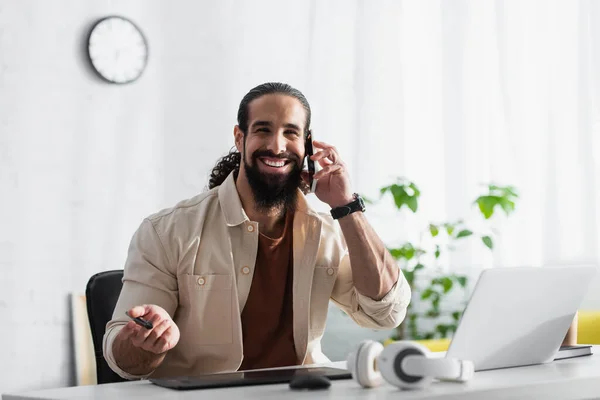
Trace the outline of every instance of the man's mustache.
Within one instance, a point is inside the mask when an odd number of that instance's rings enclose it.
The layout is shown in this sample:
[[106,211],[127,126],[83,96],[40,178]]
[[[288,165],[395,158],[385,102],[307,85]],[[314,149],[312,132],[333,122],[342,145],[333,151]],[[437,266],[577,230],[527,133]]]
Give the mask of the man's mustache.
[[260,157],[265,157],[283,159],[288,159],[288,160],[297,162],[301,159],[296,154],[288,152],[278,154],[274,154],[274,153],[268,150],[258,150],[253,153],[252,158],[256,159]]

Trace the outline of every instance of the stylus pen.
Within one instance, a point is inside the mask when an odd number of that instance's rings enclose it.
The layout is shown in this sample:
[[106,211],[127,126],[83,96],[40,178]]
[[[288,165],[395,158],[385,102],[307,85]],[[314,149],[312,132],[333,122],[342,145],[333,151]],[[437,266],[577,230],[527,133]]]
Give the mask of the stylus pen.
[[126,315],[130,318],[137,324],[147,329],[151,329],[153,328],[153,324],[151,322],[144,319],[140,317],[136,317],[134,318],[129,315],[128,312],[125,312]]

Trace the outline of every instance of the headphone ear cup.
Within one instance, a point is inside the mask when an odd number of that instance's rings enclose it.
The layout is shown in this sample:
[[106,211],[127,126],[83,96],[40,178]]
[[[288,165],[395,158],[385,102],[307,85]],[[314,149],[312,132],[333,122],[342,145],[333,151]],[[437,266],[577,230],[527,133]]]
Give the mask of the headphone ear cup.
[[369,388],[380,386],[384,381],[382,376],[378,369],[376,362],[378,355],[382,352],[384,348],[382,344],[375,341],[368,340],[360,343],[353,352],[350,353],[347,360],[347,366],[353,377],[362,387]]
[[403,367],[403,361],[408,356],[415,356],[428,357],[429,351],[427,348],[417,343],[406,341],[399,341],[391,344],[384,348],[378,358],[378,366],[384,379],[389,383],[397,387],[404,389],[419,389],[427,386],[433,381],[434,377],[430,376],[417,376],[408,374]]

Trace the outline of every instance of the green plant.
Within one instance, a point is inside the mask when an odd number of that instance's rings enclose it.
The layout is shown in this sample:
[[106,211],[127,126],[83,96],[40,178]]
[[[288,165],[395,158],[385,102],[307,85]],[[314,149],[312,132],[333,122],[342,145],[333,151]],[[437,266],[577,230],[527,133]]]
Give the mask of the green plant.
[[[482,229],[476,229],[474,221],[468,223],[462,220],[438,223],[427,223],[419,236],[419,240],[415,243],[408,241],[397,247],[389,248],[390,253],[398,263],[413,292],[413,300],[409,306],[407,316],[401,325],[396,329],[396,333],[392,339],[423,339],[446,338],[455,332],[464,307],[462,302],[456,308],[445,309],[441,306],[453,291],[460,290],[465,293],[469,278],[465,275],[445,272],[440,262],[443,257],[456,249],[459,243],[468,239],[478,238],[478,241],[490,250],[494,249],[494,236],[496,232],[489,226],[489,222],[498,208],[502,209],[508,217],[515,209],[515,200],[519,197],[514,187],[489,184],[486,192],[477,198],[474,202],[486,226]],[[380,189],[380,198],[390,194],[397,210],[403,212],[418,213],[421,192],[415,183],[399,177],[396,182]],[[429,322],[430,329],[422,326],[422,321]],[[420,309],[415,306],[418,302]]]

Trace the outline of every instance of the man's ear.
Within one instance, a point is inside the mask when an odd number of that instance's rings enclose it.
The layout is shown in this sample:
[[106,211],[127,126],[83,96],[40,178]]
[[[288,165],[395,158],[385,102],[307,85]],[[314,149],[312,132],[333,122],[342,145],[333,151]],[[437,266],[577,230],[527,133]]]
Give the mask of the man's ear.
[[243,151],[244,134],[241,130],[237,124],[234,128],[234,137],[235,145],[238,151],[238,152],[242,153]]

